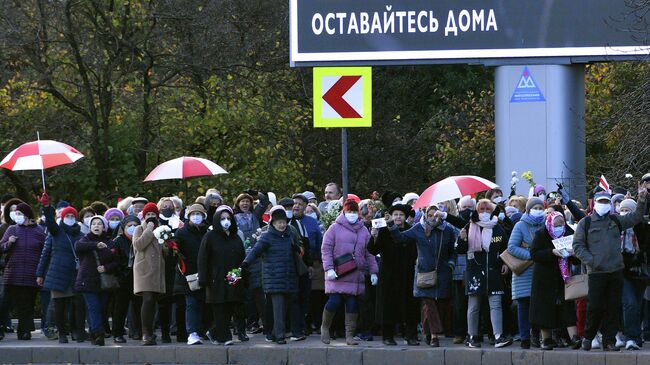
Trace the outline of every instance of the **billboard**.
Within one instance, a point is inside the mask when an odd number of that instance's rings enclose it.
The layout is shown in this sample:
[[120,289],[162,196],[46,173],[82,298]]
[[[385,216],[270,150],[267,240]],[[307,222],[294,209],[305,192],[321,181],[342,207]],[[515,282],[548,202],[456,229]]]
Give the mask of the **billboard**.
[[435,63],[481,63],[485,64],[540,63],[581,63],[593,61],[636,59],[647,57],[650,52],[650,5],[643,1],[633,0],[413,0],[388,1],[368,0],[361,1],[336,0],[290,0],[290,53],[292,66],[400,64]]

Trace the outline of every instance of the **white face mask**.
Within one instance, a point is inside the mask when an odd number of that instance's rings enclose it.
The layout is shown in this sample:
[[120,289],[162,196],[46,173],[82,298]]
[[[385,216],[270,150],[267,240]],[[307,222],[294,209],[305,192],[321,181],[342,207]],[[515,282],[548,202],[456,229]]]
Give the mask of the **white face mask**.
[[344,213],[345,217],[350,224],[353,224],[357,222],[359,217],[358,213],[354,212],[350,213]]
[[289,210],[286,210],[286,215],[288,219],[292,219],[293,217],[293,212],[290,208]]
[[231,223],[230,219],[225,218],[220,221],[221,225],[222,226],[224,230],[228,230],[230,228],[231,224]]
[[85,225],[89,227],[90,227],[91,219],[93,217],[86,217],[85,219],[84,217],[84,221],[83,219]]
[[607,203],[595,203],[594,208],[594,209],[598,215],[603,216],[607,214],[611,211],[611,204]]
[[76,224],[76,219],[72,217],[67,217],[63,219],[64,224],[65,224],[69,226],[74,226],[72,225]]
[[489,222],[491,219],[491,213],[485,212],[479,214],[479,220],[483,222]]
[[313,213],[306,213],[305,215],[312,218],[316,220],[318,220],[318,218],[317,214],[312,212]]
[[630,212],[626,210],[627,211],[623,211],[619,213],[621,214],[619,215],[624,216],[630,213]]
[[200,214],[194,214],[190,216],[190,220],[193,224],[198,225],[200,225],[203,221],[203,216]]
[[537,218],[543,216],[544,214],[544,210],[538,209],[531,209],[530,211],[530,215],[533,217]]
[[25,223],[25,216],[21,214],[16,214],[14,217],[14,222],[15,220],[16,224],[21,225]]
[[11,211],[9,214],[11,220],[15,222],[16,221],[15,217],[16,217],[15,211]]

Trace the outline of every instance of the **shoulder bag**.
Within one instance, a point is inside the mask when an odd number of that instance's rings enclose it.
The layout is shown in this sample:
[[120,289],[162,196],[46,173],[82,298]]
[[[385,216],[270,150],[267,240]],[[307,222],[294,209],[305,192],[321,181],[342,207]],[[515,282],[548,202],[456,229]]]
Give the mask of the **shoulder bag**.
[[[507,249],[501,253],[500,256],[501,259],[508,268],[516,275],[520,275],[533,264],[533,260],[523,260],[512,255]],[[523,241],[521,247],[528,249],[530,246]],[[534,240],[534,234],[530,230],[531,227],[527,226],[530,235]]]
[[416,272],[416,286],[419,288],[424,289],[433,287],[437,285],[437,266],[439,265],[439,261],[441,254],[443,242],[444,230],[441,235],[438,253],[436,263],[436,267],[433,271],[425,272]]
[[356,248],[357,243],[358,239],[358,233],[355,237],[355,241],[352,253],[347,253],[337,257],[333,261],[334,267],[337,277],[341,277],[350,273],[357,270],[357,266],[355,258]]
[[581,274],[570,277],[569,282],[565,283],[564,294],[565,300],[574,300],[583,298],[588,296],[588,274],[583,273],[582,266],[581,264]]
[[64,233],[70,244],[71,249],[74,256],[75,262],[75,270],[77,270],[78,271],[80,267],[80,262],[75,250],[74,246],[70,238],[67,233]]
[[[102,290],[107,291],[112,291],[116,290],[120,288],[119,281],[115,275],[104,272],[105,273],[100,273],[100,285]],[[93,250],[93,254],[94,254],[97,266],[101,266],[98,254],[96,250]]]

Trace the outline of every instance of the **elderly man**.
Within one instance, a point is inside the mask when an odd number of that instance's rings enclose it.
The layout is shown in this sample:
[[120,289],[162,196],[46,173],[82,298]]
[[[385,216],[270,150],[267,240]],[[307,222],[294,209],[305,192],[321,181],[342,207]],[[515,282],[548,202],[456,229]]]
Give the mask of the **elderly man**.
[[328,202],[338,200],[342,197],[342,192],[339,186],[335,182],[331,182],[326,185],[324,193],[325,201],[321,202],[318,207],[321,212],[323,213],[327,212],[328,208]]

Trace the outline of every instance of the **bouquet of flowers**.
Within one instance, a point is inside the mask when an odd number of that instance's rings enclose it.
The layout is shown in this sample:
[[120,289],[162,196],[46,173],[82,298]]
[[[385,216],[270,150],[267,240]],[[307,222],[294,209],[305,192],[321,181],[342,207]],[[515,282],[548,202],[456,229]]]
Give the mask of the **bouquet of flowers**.
[[333,224],[340,213],[342,209],[342,205],[341,205],[340,201],[333,201],[328,206],[328,210],[321,215],[321,220],[326,231],[329,227],[329,226]]
[[174,234],[169,226],[165,225],[162,225],[154,229],[153,233],[156,238],[161,245],[165,244],[165,242],[171,240],[174,236]]
[[228,272],[225,279],[229,285],[235,285],[242,279],[241,269],[236,268],[238,269],[233,269]]
[[528,181],[529,185],[534,188],[536,184],[533,179],[532,173],[529,169],[529,171],[525,171],[525,172],[521,174],[521,177]]
[[186,267],[184,260],[184,255],[181,253],[177,243],[173,240],[174,234],[169,226],[165,225],[160,225],[162,226],[157,227],[153,232],[159,243],[161,245],[172,253],[174,256],[178,257],[178,263],[179,269],[183,275],[184,273],[185,275]]

